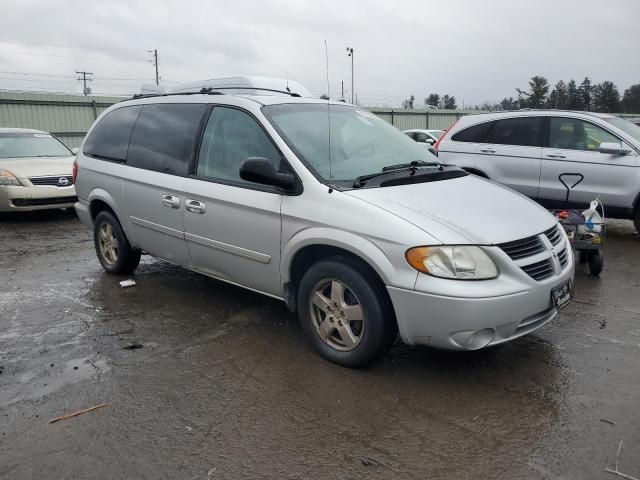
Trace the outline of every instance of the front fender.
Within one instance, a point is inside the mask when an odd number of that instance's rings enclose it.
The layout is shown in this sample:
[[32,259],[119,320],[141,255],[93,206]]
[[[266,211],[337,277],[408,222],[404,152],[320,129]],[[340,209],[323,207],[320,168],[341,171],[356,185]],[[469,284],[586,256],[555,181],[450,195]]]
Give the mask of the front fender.
[[[291,237],[283,247],[280,267],[283,284],[290,282],[291,265],[295,256],[302,248],[312,245],[324,245],[340,248],[356,255],[369,264],[378,274],[385,285],[410,285],[411,289],[415,283],[416,273],[405,261],[406,269],[403,264],[397,265],[374,243],[363,237],[347,231],[325,227],[311,227],[298,232]],[[404,255],[404,247],[397,245],[397,251]]]

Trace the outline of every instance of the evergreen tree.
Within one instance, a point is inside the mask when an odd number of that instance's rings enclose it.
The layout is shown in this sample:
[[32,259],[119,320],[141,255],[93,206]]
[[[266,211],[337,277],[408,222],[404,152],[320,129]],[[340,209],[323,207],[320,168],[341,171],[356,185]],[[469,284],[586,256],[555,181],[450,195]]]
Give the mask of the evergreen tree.
[[610,81],[605,81],[594,87],[594,104],[595,110],[599,112],[614,113],[620,111],[620,95],[616,86]]
[[624,92],[623,99],[624,108],[626,113],[640,113],[640,84],[636,84],[631,86]]
[[567,85],[567,108],[571,110],[579,110],[582,108],[582,104],[578,88],[576,83],[574,79],[571,79]]
[[555,102],[552,108],[561,109],[567,109],[567,88],[563,80],[559,80],[556,84],[552,93],[555,92]]
[[427,106],[431,106],[438,107],[440,104],[440,95],[435,93],[431,93],[428,97],[424,99],[424,104]]
[[581,101],[581,108],[587,111],[591,110],[592,106],[592,97],[593,87],[591,82],[589,78],[585,77],[579,88],[579,94]]
[[519,95],[519,102],[521,106],[527,106],[530,108],[540,108],[546,105],[549,90],[550,86],[546,78],[541,76],[533,76],[529,82],[529,92],[522,91],[521,89],[516,89]]

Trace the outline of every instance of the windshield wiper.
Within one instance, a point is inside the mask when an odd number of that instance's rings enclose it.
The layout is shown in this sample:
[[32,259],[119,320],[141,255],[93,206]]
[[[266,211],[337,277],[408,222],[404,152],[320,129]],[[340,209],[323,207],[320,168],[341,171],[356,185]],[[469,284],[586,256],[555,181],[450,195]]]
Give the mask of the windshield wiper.
[[369,180],[373,178],[405,170],[411,172],[411,176],[419,167],[438,167],[442,171],[444,164],[437,162],[429,162],[420,160],[416,160],[406,163],[391,165],[383,167],[381,172],[364,175],[358,177],[354,180],[353,185],[354,188],[360,188]]
[[384,172],[404,169],[407,168],[411,168],[427,166],[439,166],[443,164],[436,162],[430,162],[419,160],[415,160],[410,162],[392,165],[387,166],[383,167],[382,172]]

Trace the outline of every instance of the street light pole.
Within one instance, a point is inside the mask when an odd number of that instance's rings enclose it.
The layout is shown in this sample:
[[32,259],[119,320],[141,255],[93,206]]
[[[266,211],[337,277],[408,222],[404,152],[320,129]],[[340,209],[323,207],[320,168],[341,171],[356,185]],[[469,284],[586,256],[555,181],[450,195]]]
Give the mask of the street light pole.
[[354,101],[354,49],[350,47],[347,47],[346,49],[349,57],[351,57],[351,102],[353,105]]

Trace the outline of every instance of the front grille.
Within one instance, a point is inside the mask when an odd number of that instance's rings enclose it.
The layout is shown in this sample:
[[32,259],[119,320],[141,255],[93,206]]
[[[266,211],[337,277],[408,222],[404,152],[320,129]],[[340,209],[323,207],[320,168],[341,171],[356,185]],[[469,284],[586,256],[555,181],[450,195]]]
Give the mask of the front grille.
[[555,225],[555,226],[551,228],[544,232],[544,233],[553,245],[557,245],[560,241],[562,237],[561,234],[560,230],[558,225]]
[[567,265],[568,261],[568,252],[567,248],[564,248],[558,255],[558,259],[561,266],[563,268]]
[[538,236],[532,236],[526,238],[501,244],[498,245],[511,259],[516,260],[530,256],[545,250],[545,248]]
[[73,203],[77,202],[77,196],[69,196],[65,197],[46,198],[32,199],[13,199],[12,204],[17,207],[39,206],[56,205],[64,204]]
[[55,176],[49,176],[29,177],[29,181],[35,186],[46,186],[67,187],[73,185],[73,177],[70,175],[59,175]]
[[553,262],[551,258],[549,258],[538,262],[527,265],[521,267],[522,270],[535,280],[539,281],[548,278],[553,275],[554,271]]

